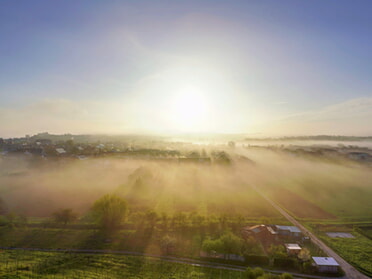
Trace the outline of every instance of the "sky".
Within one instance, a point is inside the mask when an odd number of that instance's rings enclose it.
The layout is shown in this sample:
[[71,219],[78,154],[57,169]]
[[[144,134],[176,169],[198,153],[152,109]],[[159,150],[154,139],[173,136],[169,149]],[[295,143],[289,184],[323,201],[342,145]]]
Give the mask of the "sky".
[[0,137],[15,137],[42,132],[83,134],[165,133],[237,133],[251,135],[314,135],[318,134],[372,136],[372,127],[369,123],[372,118],[372,1],[315,0],[309,1],[290,0],[198,1],[127,1],[61,0],[51,1],[1,0],[0,6]]

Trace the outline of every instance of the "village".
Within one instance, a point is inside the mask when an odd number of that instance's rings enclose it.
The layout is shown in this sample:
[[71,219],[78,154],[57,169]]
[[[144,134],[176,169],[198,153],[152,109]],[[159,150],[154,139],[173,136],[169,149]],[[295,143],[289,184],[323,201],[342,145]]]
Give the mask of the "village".
[[[308,236],[304,235],[298,227],[285,225],[266,225],[262,224],[258,225],[244,227],[241,232],[244,240],[252,238],[260,243],[269,257],[265,258],[262,262],[272,266],[288,269],[292,269],[309,273],[315,273],[338,274],[342,271],[339,264],[333,257],[325,256],[312,256],[311,252],[318,254],[324,254],[313,244]],[[222,259],[231,261],[244,262],[251,260],[249,257],[233,254],[225,254],[214,251],[205,252],[203,250],[200,257],[216,259]]]
[[[367,147],[362,147],[354,145],[345,145],[340,142],[337,146],[323,145],[298,145],[292,144],[290,140],[286,145],[282,144],[257,145],[244,141],[220,141],[216,143],[201,142],[196,144],[192,141],[171,141],[164,137],[141,137],[137,136],[127,137],[106,137],[82,135],[54,135],[47,133],[40,133],[33,136],[26,135],[25,137],[18,138],[4,139],[0,138],[0,156],[15,155],[20,155],[28,157],[53,158],[73,158],[81,160],[92,158],[107,156],[115,156],[121,158],[128,158],[152,160],[164,160],[181,162],[202,163],[209,164],[212,162],[229,163],[235,147],[241,147],[250,150],[259,149],[267,149],[272,151],[288,153],[292,156],[324,159],[336,161],[347,160],[356,162],[368,165],[372,165],[372,150]],[[250,159],[238,155],[237,159],[245,159],[251,162]]]

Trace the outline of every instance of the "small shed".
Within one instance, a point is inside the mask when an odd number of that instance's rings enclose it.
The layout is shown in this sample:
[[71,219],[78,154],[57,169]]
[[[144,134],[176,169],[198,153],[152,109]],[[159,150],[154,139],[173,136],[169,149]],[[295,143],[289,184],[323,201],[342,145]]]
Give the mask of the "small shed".
[[319,272],[332,273],[337,273],[339,270],[339,265],[333,257],[312,257],[314,264]]
[[283,245],[285,246],[288,256],[289,255],[296,255],[303,249],[297,244],[287,243]]

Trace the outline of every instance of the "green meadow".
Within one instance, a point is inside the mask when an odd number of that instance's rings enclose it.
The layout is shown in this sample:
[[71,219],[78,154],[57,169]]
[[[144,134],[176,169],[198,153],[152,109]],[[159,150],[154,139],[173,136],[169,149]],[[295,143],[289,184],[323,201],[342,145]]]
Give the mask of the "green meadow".
[[0,256],[0,278],[44,278],[48,279],[83,278],[131,278],[135,279],[170,278],[178,279],[189,278],[225,278],[238,279],[242,278],[242,272],[238,271],[233,271],[195,266],[185,264],[169,262],[137,256],[89,254],[78,254],[58,252],[12,251],[1,251]]

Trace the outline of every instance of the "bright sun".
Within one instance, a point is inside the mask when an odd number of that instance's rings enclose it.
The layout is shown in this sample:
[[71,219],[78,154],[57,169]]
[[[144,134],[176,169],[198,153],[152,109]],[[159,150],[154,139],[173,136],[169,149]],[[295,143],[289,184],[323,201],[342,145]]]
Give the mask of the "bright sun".
[[177,92],[174,98],[171,103],[172,109],[171,119],[176,128],[182,130],[190,132],[200,131],[201,129],[205,129],[207,124],[206,122],[208,114],[208,105],[205,96],[200,88],[192,86],[188,86]]

